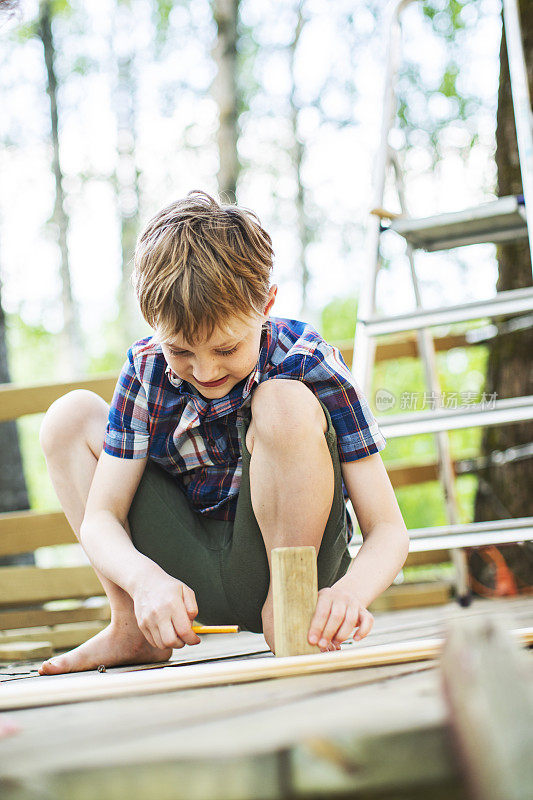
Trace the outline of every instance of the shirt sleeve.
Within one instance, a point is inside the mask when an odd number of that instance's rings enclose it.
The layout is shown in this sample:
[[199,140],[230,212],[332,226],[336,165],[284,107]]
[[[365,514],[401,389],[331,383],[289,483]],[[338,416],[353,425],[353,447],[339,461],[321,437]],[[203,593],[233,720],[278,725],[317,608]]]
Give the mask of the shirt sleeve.
[[323,341],[305,359],[303,380],[328,409],[337,437],[340,461],[353,461],[378,452],[385,447],[386,441],[362,391],[343,359],[338,348]]
[[142,458],[148,456],[150,439],[148,406],[145,390],[136,373],[133,363],[131,347],[128,351],[128,357],[123,366],[116,386],[110,408],[103,446],[104,451],[110,455],[121,458],[134,459]]

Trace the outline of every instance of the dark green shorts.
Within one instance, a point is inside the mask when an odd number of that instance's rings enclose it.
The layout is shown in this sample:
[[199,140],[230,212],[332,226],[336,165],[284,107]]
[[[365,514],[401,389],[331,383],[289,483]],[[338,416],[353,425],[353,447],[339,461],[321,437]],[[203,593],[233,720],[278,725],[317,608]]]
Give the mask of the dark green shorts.
[[[193,510],[185,494],[173,477],[153,461],[149,461],[134,497],[128,517],[134,547],[157,563],[169,574],[187,584],[195,593],[199,611],[197,620],[203,624],[237,624],[243,629],[260,633],[262,629],[261,611],[267,595],[270,581],[270,574],[265,545],[251,503],[249,476],[250,455],[245,442],[247,424],[239,428],[243,462],[242,480],[238,498],[235,522],[206,517]],[[347,512],[342,490],[341,473],[336,434],[327,408],[321,402],[329,427],[325,434],[334,467],[335,485],[333,502],[317,558],[318,588],[330,586],[347,572],[351,560],[347,546]]]

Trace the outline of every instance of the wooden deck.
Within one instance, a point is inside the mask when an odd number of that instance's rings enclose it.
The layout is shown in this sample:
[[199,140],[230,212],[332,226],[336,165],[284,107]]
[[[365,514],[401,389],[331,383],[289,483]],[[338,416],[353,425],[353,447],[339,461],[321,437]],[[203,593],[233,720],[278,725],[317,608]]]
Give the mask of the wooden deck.
[[[438,661],[422,662],[264,680],[244,683],[4,711],[1,716],[21,726],[19,732],[0,740],[0,794],[4,800],[116,800],[229,800],[344,797],[417,798],[466,798],[450,740]],[[503,616],[507,628],[533,626],[533,597],[505,600],[477,600],[468,610],[450,605],[377,614],[373,633],[361,643],[344,642],[343,649],[443,636],[448,622],[456,617]],[[261,635],[245,632],[236,634],[206,635],[200,645],[175,651],[172,660],[156,667],[122,667],[91,673],[105,681],[107,675],[145,669],[177,670],[181,664],[199,662],[226,663],[230,659],[274,659]],[[44,677],[36,674],[40,662],[0,666],[0,709],[3,686],[63,683],[72,681],[74,675]]]

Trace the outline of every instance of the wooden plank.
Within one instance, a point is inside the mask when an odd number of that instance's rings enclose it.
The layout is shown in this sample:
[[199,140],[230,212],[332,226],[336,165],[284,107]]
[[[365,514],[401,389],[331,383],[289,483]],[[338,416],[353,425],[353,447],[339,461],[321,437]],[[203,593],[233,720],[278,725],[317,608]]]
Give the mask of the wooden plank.
[[272,568],[275,653],[276,657],[293,656],[315,653],[320,650],[317,645],[311,646],[307,639],[307,633],[316,607],[318,595],[317,566],[317,554],[314,546],[302,546],[298,547],[278,547],[272,549]]
[[87,622],[97,620],[110,620],[110,608],[107,602],[97,606],[87,606],[79,604],[75,608],[56,609],[34,608],[20,610],[0,612],[0,630],[8,631],[13,629],[55,625],[64,623]]
[[[404,335],[399,338],[377,343],[375,361],[378,362],[382,361],[395,360],[399,358],[419,358],[417,339],[416,335],[410,334]],[[467,341],[465,333],[460,333],[434,337],[435,350],[439,352],[449,350],[456,347],[470,347],[473,345]],[[353,340],[334,343],[340,350],[344,360],[350,366],[353,356]]]
[[75,389],[82,388],[95,392],[108,402],[112,399],[118,376],[117,372],[111,372],[85,379],[60,383],[46,383],[23,386],[11,384],[0,384],[0,422],[19,418],[25,415],[45,412],[54,401],[66,393]]
[[434,581],[426,583],[408,583],[391,586],[370,605],[370,610],[374,612],[379,611],[386,611],[444,604],[450,601],[451,593],[451,584],[445,581]]
[[[182,773],[167,775],[168,780],[174,782],[173,799],[188,798],[187,787],[196,772],[210,775],[214,763],[234,763],[232,759],[282,751],[293,742],[305,740],[310,734],[321,735],[333,729],[361,728],[360,699],[365,701],[364,715],[376,732],[377,701],[385,692],[385,706],[390,697],[386,689],[398,679],[434,675],[430,685],[436,683],[435,671],[420,663],[337,673],[333,686],[329,675],[310,675],[303,678],[271,681],[268,685],[254,683],[135,697],[134,701],[120,699],[81,704],[74,715],[69,707],[29,709],[9,716],[23,725],[20,736],[2,741],[4,771],[13,781],[32,776],[34,784],[48,788],[48,780],[69,773],[71,793],[57,794],[55,781],[49,797],[71,799],[88,796],[115,797],[108,790],[106,771],[120,765],[123,773],[142,776],[142,785],[131,784],[131,797],[150,800],[155,796],[148,766],[156,773],[165,761],[182,766]],[[423,706],[425,724],[436,704],[427,694],[427,680],[423,680]],[[204,798],[218,798],[224,789],[203,783]],[[288,764],[284,764],[284,797],[288,796]],[[247,796],[262,798],[261,785]],[[411,713],[407,723],[414,728],[418,722]],[[387,726],[388,709],[378,724]],[[402,703],[409,699],[402,692]],[[441,715],[440,702],[435,711]]]
[[394,488],[424,483],[439,480],[438,464],[436,462],[425,464],[412,466],[408,465],[403,466],[399,465],[395,466],[387,465],[387,472]]
[[453,621],[443,651],[441,666],[445,694],[450,711],[450,718],[456,754],[474,796],[480,800],[530,800],[533,787],[533,678],[530,664],[499,620],[487,617],[471,619],[457,619]]
[[77,539],[62,511],[45,513],[28,510],[0,514],[0,556],[31,552],[40,547],[76,543]]
[[430,551],[418,551],[410,552],[405,563],[404,567],[439,564],[451,562],[449,550],[434,550]]
[[5,786],[0,782],[3,800],[36,800],[40,798],[52,798],[56,800],[94,800],[97,796],[109,800],[125,800],[130,797],[139,800],[240,800],[282,800],[280,754],[275,752],[256,756],[238,756],[228,759],[198,759],[185,761],[174,758],[146,764],[140,757],[125,767],[121,765],[103,767],[96,762],[91,767],[74,770],[68,767],[58,773],[39,777],[38,794],[34,781],[21,778],[16,783],[8,781]]
[[450,751],[447,729],[441,724],[411,728],[406,718],[404,730],[383,731],[362,736],[354,723],[354,731],[337,732],[329,735],[307,737],[304,742],[295,744],[290,753],[294,785],[292,798],[329,798],[333,797],[352,798],[408,798],[412,800],[466,800]]
[[[274,658],[258,658],[235,663],[201,664],[116,674],[106,673],[91,675],[42,676],[36,682],[21,681],[11,682],[4,686],[0,695],[0,710],[51,705],[133,695],[141,693],[155,693],[210,686],[258,681],[274,678],[306,675],[316,673],[420,661],[437,658],[443,645],[442,639],[426,639],[421,640],[360,648],[353,644],[339,651],[327,651],[319,654]],[[533,627],[515,632],[521,641],[533,642]]]
[[25,629],[19,629],[7,632],[0,632],[0,643],[10,643],[21,640],[28,642],[46,640],[50,642],[55,650],[65,650],[80,645],[106,627],[108,623],[99,620],[86,622],[58,625],[52,628],[48,627],[41,627]]
[[76,598],[85,598],[102,595],[104,591],[102,586],[91,566],[46,568],[17,566],[19,567],[0,567],[0,607],[26,605],[45,602],[52,600]]
[[28,660],[44,658],[48,658],[53,655],[53,648],[51,642],[47,641],[18,641],[15,639],[7,643],[0,639],[0,662],[9,662],[19,660]]

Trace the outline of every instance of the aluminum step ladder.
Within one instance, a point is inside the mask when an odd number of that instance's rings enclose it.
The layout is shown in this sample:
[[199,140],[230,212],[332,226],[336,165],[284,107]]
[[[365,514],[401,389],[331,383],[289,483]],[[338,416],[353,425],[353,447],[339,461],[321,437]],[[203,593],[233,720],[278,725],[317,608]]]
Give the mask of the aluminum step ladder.
[[[432,252],[484,242],[497,242],[527,237],[533,255],[533,122],[519,20],[517,0],[503,0],[505,33],[507,44],[513,104],[523,189],[523,196],[500,198],[473,208],[417,219],[410,217],[406,207],[403,176],[397,153],[387,143],[396,115],[395,83],[401,56],[401,16],[405,8],[419,0],[392,0],[386,9],[388,41],[380,144],[376,155],[373,207],[367,231],[366,258],[355,333],[352,372],[366,396],[370,396],[377,336],[416,329],[419,354],[423,363],[427,392],[430,399],[440,393],[432,328],[441,325],[533,310],[533,287],[501,292],[491,299],[435,308],[423,308],[415,263],[416,250]],[[435,435],[439,466],[439,478],[443,488],[448,525],[440,527],[410,530],[411,550],[450,549],[456,570],[456,592],[459,603],[469,603],[469,591],[465,547],[508,542],[529,541],[533,536],[533,517],[460,525],[455,487],[455,476],[449,448],[448,431],[469,427],[506,424],[533,419],[533,396],[486,401],[463,408],[449,408],[377,417],[385,439],[431,432]],[[393,230],[405,239],[416,308],[412,313],[386,316],[376,314],[376,286],[380,263],[380,235],[386,230]],[[401,214],[384,210],[385,183],[392,167]],[[506,323],[509,329],[520,326],[526,318],[520,317]],[[356,535],[352,547],[354,553],[359,545]],[[480,341],[487,335],[484,327]]]

